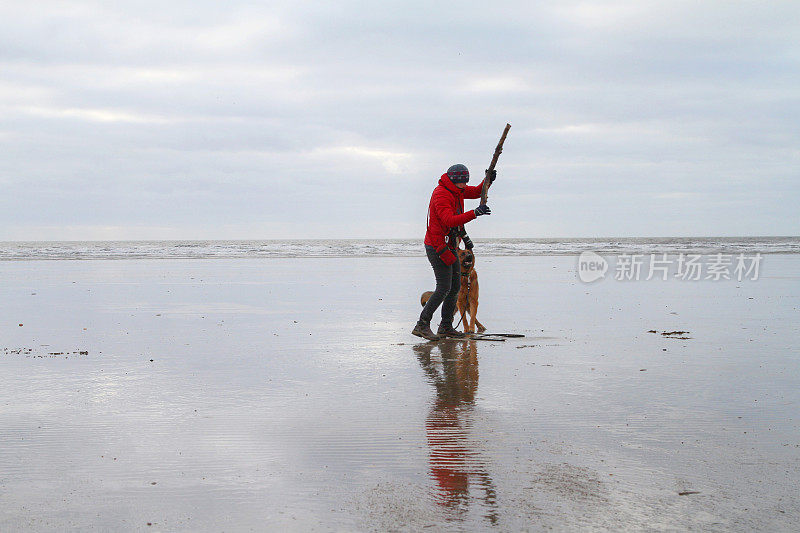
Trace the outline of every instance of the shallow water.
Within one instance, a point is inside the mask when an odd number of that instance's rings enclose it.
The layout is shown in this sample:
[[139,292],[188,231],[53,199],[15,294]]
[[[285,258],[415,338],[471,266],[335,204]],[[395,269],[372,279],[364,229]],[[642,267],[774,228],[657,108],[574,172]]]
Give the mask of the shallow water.
[[[0,530],[126,529],[167,530],[383,530],[387,529],[506,530],[591,527],[603,529],[791,530],[800,516],[797,485],[800,480],[800,362],[796,326],[800,305],[800,255],[767,257],[761,280],[737,282],[577,282],[574,257],[478,257],[481,286],[480,318],[491,330],[526,333],[524,340],[420,343],[408,333],[419,311],[418,294],[431,286],[432,276],[424,258],[223,259],[187,261],[24,261],[0,263],[0,501]],[[667,339],[650,331],[690,330],[688,340]]]

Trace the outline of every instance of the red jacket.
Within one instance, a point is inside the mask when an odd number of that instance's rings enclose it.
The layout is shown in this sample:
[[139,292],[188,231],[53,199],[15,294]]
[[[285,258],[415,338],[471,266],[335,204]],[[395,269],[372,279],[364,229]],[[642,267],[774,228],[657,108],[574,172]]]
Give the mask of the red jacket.
[[[433,191],[429,206],[427,221],[427,229],[424,244],[438,248],[445,244],[445,237],[451,228],[464,225],[477,217],[472,210],[464,212],[464,198],[475,199],[481,196],[483,182],[476,186],[468,186],[463,189],[458,188],[445,173],[441,177],[438,185]],[[449,243],[453,248],[456,243]]]

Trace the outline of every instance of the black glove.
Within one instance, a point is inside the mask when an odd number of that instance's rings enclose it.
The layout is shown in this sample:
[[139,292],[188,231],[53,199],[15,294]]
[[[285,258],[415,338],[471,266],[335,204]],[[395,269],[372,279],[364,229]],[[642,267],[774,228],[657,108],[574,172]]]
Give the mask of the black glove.
[[487,169],[484,176],[490,180],[490,185],[493,184],[493,183],[497,176],[497,172],[496,169],[492,169],[491,171]]
[[477,216],[486,215],[490,215],[491,211],[488,205],[486,204],[482,204],[473,210],[477,218]]
[[464,235],[462,240],[463,240],[464,245],[466,250],[472,250],[474,246],[473,243],[469,237],[470,236]]

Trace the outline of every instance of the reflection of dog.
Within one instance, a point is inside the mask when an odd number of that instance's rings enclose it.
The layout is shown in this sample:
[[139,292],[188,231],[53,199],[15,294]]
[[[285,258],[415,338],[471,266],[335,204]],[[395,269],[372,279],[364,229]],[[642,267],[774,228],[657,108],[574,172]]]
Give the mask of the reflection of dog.
[[[478,321],[476,317],[478,305],[479,289],[477,273],[474,267],[475,258],[471,250],[458,249],[458,255],[461,268],[461,284],[457,302],[457,309],[461,316],[461,320],[464,326],[464,333],[473,333],[476,325],[480,333],[487,329]],[[421,295],[421,304],[423,308],[433,293],[433,291],[427,291]],[[466,318],[466,313],[470,314],[469,325]]]

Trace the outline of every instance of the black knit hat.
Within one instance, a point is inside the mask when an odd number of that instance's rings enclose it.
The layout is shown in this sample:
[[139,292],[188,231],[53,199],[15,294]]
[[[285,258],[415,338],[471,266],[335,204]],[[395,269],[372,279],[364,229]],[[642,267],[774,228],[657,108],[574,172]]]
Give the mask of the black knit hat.
[[469,172],[466,166],[462,164],[455,164],[448,168],[447,173],[448,176],[453,183],[468,183],[469,179]]

